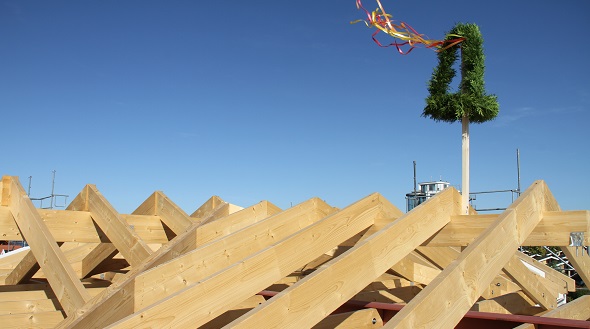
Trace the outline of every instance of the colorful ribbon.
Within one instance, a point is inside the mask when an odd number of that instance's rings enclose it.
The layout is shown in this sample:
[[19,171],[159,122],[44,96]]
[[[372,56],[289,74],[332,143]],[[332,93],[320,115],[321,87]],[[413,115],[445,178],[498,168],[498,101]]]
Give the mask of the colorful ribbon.
[[[400,54],[405,55],[411,52],[417,46],[421,44],[428,48],[434,48],[437,52],[451,47],[465,40],[463,37],[456,35],[448,35],[446,40],[433,40],[429,39],[424,35],[419,33],[405,22],[394,23],[391,15],[385,12],[380,0],[376,0],[378,7],[371,13],[362,6],[361,0],[356,0],[356,5],[358,9],[362,9],[367,14],[367,20],[360,19],[350,23],[353,24],[362,21],[369,27],[374,27],[378,30],[371,35],[374,42],[381,47],[386,47],[395,46]],[[398,42],[397,40],[384,46],[376,37],[379,32],[383,32],[393,37],[393,38],[402,40],[404,42]],[[408,45],[407,52],[401,48]]]

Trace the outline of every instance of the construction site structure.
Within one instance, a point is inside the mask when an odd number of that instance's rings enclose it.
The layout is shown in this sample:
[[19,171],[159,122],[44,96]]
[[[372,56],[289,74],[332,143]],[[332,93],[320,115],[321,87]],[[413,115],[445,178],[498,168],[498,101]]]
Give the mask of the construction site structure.
[[590,295],[563,302],[563,295],[574,296],[583,288],[570,277],[520,252],[520,246],[558,246],[587,286],[590,281],[590,210],[563,211],[544,180],[535,181],[505,210],[498,214],[461,214],[461,195],[454,187],[447,187],[407,213],[402,212],[379,193],[370,194],[343,208],[335,208],[316,196],[287,209],[281,209],[267,200],[242,208],[213,195],[189,215],[161,191],[154,192],[130,214],[119,214],[94,184],[85,185],[65,209],[36,209],[16,176],[4,176],[0,184],[0,234],[4,240],[26,240],[29,246],[0,256],[0,325],[5,328],[413,328],[590,328]]

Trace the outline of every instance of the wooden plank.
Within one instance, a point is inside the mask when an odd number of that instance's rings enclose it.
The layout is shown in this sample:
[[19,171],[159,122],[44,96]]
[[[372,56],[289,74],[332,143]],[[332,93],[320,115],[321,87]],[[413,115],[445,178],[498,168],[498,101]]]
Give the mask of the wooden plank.
[[517,255],[513,255],[506,264],[503,269],[506,274],[521,287],[526,294],[532,299],[546,309],[553,309],[557,307],[557,302],[558,292],[556,288],[551,290],[548,286],[553,284],[543,277],[534,273],[526,267]]
[[34,313],[24,314],[8,314],[0,315],[0,323],[2,323],[2,328],[16,328],[20,329],[29,328],[33,329],[48,328],[53,328],[64,319],[62,312],[58,311],[49,311],[47,312]]
[[571,265],[572,265],[586,286],[590,286],[590,258],[588,254],[584,252],[583,248],[580,247],[576,253],[576,247],[564,246],[560,247],[566,256]]
[[377,310],[370,308],[357,311],[336,314],[328,316],[312,328],[315,329],[360,329],[364,328],[368,329],[373,328],[380,328],[383,326],[383,322]]
[[81,277],[86,278],[96,274],[95,270],[111,260],[118,252],[114,245],[111,243],[100,243],[82,260]]
[[168,242],[169,240],[160,216],[154,215],[133,215],[120,214],[121,218],[142,241],[147,244],[163,244]]
[[[90,212],[84,211],[62,210],[37,209],[40,215],[56,242],[83,242],[92,243],[109,241],[97,228],[91,218]],[[131,215],[119,214],[129,224],[135,226],[134,229],[138,236],[147,243],[166,243],[168,240],[161,223],[161,216],[149,216]],[[23,240],[12,216],[7,207],[0,207],[0,238],[4,240]]]
[[23,283],[27,282],[39,271],[40,267],[32,251],[28,250],[24,251],[25,255],[17,265],[11,271],[4,279],[4,285],[14,285]]
[[488,286],[486,290],[481,294],[481,297],[487,299],[492,299],[504,295],[512,293],[521,291],[523,289],[508,278],[505,274],[501,273],[502,274],[497,275]]
[[[256,209],[251,207],[241,211],[242,216],[236,216],[228,217],[223,220],[216,220],[212,222],[209,222],[201,226],[197,233],[197,241],[198,245],[203,245],[213,240],[224,236],[255,223],[267,217],[269,213],[274,214],[278,213],[282,210],[268,201],[262,201]],[[262,213],[262,216],[255,215],[259,212],[260,208],[268,209]],[[249,211],[252,214],[248,214]]]
[[576,287],[575,280],[552,268],[519,251],[516,254],[520,260],[539,271],[543,272],[542,276],[555,284],[559,288],[557,293],[566,294],[569,292],[576,292]]
[[323,266],[299,282],[270,299],[269,301],[230,324],[230,328],[270,328],[274,327],[287,328],[298,328],[311,327],[363,289],[449,222],[450,216],[460,212],[460,195],[453,187],[443,191],[363,241],[342,255]]
[[11,314],[36,313],[56,311],[56,305],[59,306],[59,302],[54,299],[39,299],[37,300],[28,300],[8,301],[4,301],[0,302],[0,315]]
[[137,277],[135,284],[135,310],[139,310],[152,304],[235,263],[280,241],[301,229],[314,223],[332,213],[334,209],[318,198],[314,198],[268,218],[263,221],[247,227],[223,238],[215,240],[203,246],[143,273]]
[[[574,300],[561,306],[540,316],[545,317],[568,319],[581,320],[590,320],[590,295],[585,295]],[[524,324],[514,328],[517,329],[535,329],[535,325],[531,324]]]
[[[114,324],[112,328],[134,328],[147,325],[158,327],[164,325],[171,327],[201,326],[241,301],[258,292],[342,242],[373,224],[375,218],[388,217],[400,211],[377,194],[373,194],[338,212],[329,216],[318,222],[301,230],[285,239],[209,277],[182,290],[147,308],[141,310]],[[297,253],[292,252],[297,249]]]
[[385,327],[408,328],[447,328],[456,326],[464,315],[474,304],[497,274],[510,259],[541,219],[544,210],[558,210],[544,208],[548,203],[547,197],[548,189],[544,181],[536,181],[505,211],[500,215],[499,219],[463,251],[457,260],[452,263],[415,298],[395,316]]
[[451,247],[418,247],[416,250],[417,253],[421,255],[442,270],[446,267],[460,255],[460,251]]
[[424,284],[428,284],[441,273],[441,270],[432,266],[429,266],[419,262],[416,260],[416,256],[412,252],[405,257],[394,265],[392,266],[391,270],[392,270],[410,281],[417,283]]
[[88,211],[90,212],[93,219],[117,249],[132,266],[137,266],[143,262],[152,252],[151,250],[120,216],[96,188],[94,185],[89,184],[83,189],[86,195]]
[[[4,185],[3,192],[9,193],[2,196],[3,201],[8,200],[8,205],[19,227],[27,241],[34,255],[46,276],[48,281],[56,295],[66,314],[72,314],[78,308],[82,306],[90,299],[90,295],[86,291],[62,252],[48,230],[31,201],[18,181],[18,178],[14,177],[4,176],[2,180]],[[5,189],[7,186],[11,186],[9,190]]]
[[[585,237],[590,236],[590,211],[584,210],[580,211],[547,211],[543,213],[543,218],[523,243],[522,246],[556,246],[569,245],[570,241],[570,232],[585,232]],[[453,216],[449,224],[424,244],[428,246],[467,246],[472,242],[491,225],[497,221],[499,215],[491,214],[483,215],[471,215]]]
[[522,291],[519,291],[505,294],[486,300],[479,301],[472,306],[470,310],[475,311],[492,313],[507,314],[534,315],[545,309],[537,307],[535,302],[531,299]]
[[[114,319],[110,323],[120,319],[125,316],[133,312],[133,301],[135,280],[138,275],[158,265],[162,264],[196,248],[197,246],[197,232],[201,227],[199,222],[194,222],[186,232],[182,233],[153,253],[141,266],[134,268],[119,280],[115,281],[106,293],[96,298],[94,298],[81,309],[74,316],[70,316],[57,327],[62,328],[79,328],[100,327],[104,326],[105,319]],[[222,219],[231,222],[235,221],[239,219],[248,220],[248,217],[254,216],[260,220],[273,214],[277,208],[276,206],[266,207],[270,203],[262,202],[258,204],[229,215]],[[215,209],[207,214],[212,217],[218,216],[217,211]],[[112,307],[112,305],[117,305],[117,307]]]

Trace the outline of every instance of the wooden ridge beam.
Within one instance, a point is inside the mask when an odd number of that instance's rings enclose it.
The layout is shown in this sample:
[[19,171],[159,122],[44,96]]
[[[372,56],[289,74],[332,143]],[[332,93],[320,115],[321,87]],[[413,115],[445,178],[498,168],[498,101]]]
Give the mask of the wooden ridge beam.
[[[174,327],[199,326],[206,323],[241,301],[253,295],[321,255],[328,250],[352,237],[373,224],[376,218],[388,218],[400,211],[377,194],[373,194],[348,207],[323,219],[316,223],[303,229],[283,240],[215,274],[176,293],[113,324],[112,328],[134,328],[144,326],[159,326],[164,325]],[[297,248],[297,253],[291,252]],[[265,319],[266,323],[271,319]]]
[[449,222],[451,215],[460,213],[460,195],[453,187],[441,192],[421,205],[396,220],[298,282],[272,298],[264,304],[231,323],[228,328],[299,328],[310,327],[316,324],[376,279]]
[[452,263],[415,298],[394,317],[385,327],[395,328],[447,328],[456,326],[465,314],[478,299],[494,278],[514,254],[540,221],[545,210],[558,210],[550,192],[544,181],[536,181],[505,211],[501,214],[498,220],[494,223],[461,253],[458,259]]
[[[78,328],[101,327],[105,319],[119,319],[133,312],[133,303],[129,303],[129,299],[133,298],[136,277],[151,268],[158,266],[196,248],[198,231],[202,228],[200,221],[193,223],[187,231],[179,235],[156,251],[140,266],[132,269],[127,274],[117,281],[103,294],[94,298],[89,302],[74,315],[65,319],[57,328]],[[234,222],[240,220],[251,221],[250,217],[255,217],[260,220],[275,213],[277,207],[268,202],[264,201],[220,219],[220,221]],[[218,216],[217,212],[214,208],[207,216],[213,217]],[[218,209],[224,206],[220,204]],[[112,305],[119,305],[113,308]]]
[[35,258],[46,276],[64,311],[69,315],[88,301],[90,297],[63,253],[59,248],[37,211],[16,177],[4,176],[2,180],[2,199],[1,204],[9,207],[17,224],[27,241]]

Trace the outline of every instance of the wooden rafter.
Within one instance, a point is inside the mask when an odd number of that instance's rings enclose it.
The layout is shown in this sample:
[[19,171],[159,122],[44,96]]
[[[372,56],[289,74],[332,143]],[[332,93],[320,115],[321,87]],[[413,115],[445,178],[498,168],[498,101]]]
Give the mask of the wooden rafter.
[[[149,257],[141,266],[134,268],[124,277],[103,294],[94,298],[82,308],[74,316],[66,318],[57,328],[77,328],[102,327],[105,320],[115,321],[133,312],[133,303],[126,302],[131,298],[137,276],[150,269],[171,260],[192,250],[197,247],[197,238],[200,230],[206,229],[206,225],[202,226],[200,221],[194,223],[185,231],[163,246]],[[229,223],[234,223],[243,220],[248,222],[255,221],[260,221],[277,212],[278,208],[266,200],[256,205],[249,207],[220,219],[219,222],[227,221]],[[221,204],[216,208],[208,212],[207,216],[212,217],[218,216],[218,210],[225,205]],[[113,302],[120,306],[116,308],[111,307]]]
[[440,193],[409,213],[399,218],[384,228],[292,286],[269,300],[269,301],[230,324],[231,328],[250,328],[254,326],[261,328],[281,327],[286,328],[302,328],[314,325],[349,299],[403,258],[450,221],[450,216],[460,212],[460,196],[455,189],[450,188]]
[[[112,326],[118,328],[134,328],[145,324],[175,326],[198,326],[209,321],[229,308],[259,291],[322,254],[328,249],[344,241],[373,224],[375,218],[386,218],[400,211],[376,193],[362,200],[305,228],[283,240],[223,270],[168,297],[162,301],[137,312]],[[232,296],[231,301],[227,300],[222,306],[218,301],[224,296]],[[299,253],[292,253],[295,248]]]
[[[571,232],[584,232],[583,245],[590,244],[590,211],[562,211],[543,181],[536,182],[503,213],[496,215],[479,215],[472,208],[469,215],[460,215],[460,199],[456,190],[447,189],[405,215],[376,193],[338,211],[316,197],[283,211],[266,201],[244,209],[230,204],[215,195],[189,216],[160,191],[153,192],[132,214],[118,214],[93,185],[87,185],[65,210],[35,209],[17,180],[7,176],[0,181],[0,237],[11,240],[30,239],[31,248],[0,256],[0,327],[115,328],[155,327],[250,328],[280,327],[285,328],[369,328],[378,327],[421,328],[487,326],[497,323],[502,328],[527,322],[543,326],[588,327],[590,298],[583,297],[558,307],[568,293],[577,290],[573,279],[518,251],[518,246],[559,245],[584,282],[590,281],[590,262],[584,248],[569,247]],[[138,243],[146,253],[129,250]],[[83,298],[71,297],[72,292]]]
[[510,259],[539,222],[544,211],[553,211],[558,209],[551,208],[547,209],[552,203],[550,192],[543,181],[537,181],[522,194],[491,226],[463,251],[457,260],[451,264],[432,282],[392,319],[385,327],[395,328],[446,328],[455,326],[472,306],[496,275]]
[[90,298],[79,279],[55,241],[16,177],[4,176],[2,180],[3,184],[1,205],[9,207],[18,226],[29,244],[31,251],[47,278],[64,311],[69,315],[74,313],[76,309],[84,305]]

